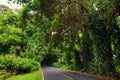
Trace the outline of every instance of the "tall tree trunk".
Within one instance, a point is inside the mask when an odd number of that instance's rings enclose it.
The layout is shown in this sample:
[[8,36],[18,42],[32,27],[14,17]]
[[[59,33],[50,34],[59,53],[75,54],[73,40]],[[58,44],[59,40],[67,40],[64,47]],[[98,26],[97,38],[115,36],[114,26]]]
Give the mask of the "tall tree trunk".
[[84,67],[83,65],[85,72],[87,70],[89,66],[89,62],[91,62],[93,58],[93,55],[91,50],[92,46],[89,33],[88,32],[86,28],[85,27],[81,27],[82,32],[83,34],[82,43],[83,47],[82,51],[83,59],[83,63]]
[[111,45],[111,38],[108,31],[108,34],[106,30],[104,30],[102,31],[106,34],[99,36],[95,34],[94,35],[94,44],[96,48],[97,52],[97,58],[96,56],[97,60],[97,65],[100,66],[96,68],[100,68],[98,70],[100,71],[98,71],[100,74],[109,75],[111,74],[112,76],[115,71],[115,68],[113,64],[113,55]]
[[81,60],[82,56],[81,58],[81,53],[79,52],[80,51],[74,50],[75,60],[75,65],[77,69],[82,69],[83,67],[83,65]]

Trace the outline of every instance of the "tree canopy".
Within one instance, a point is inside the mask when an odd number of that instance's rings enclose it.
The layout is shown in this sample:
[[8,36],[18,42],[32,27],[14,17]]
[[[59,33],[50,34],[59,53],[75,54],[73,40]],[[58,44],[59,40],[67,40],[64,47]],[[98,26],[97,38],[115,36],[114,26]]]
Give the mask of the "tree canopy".
[[[19,12],[17,15],[13,13],[9,12],[4,13],[0,13],[1,16],[0,21],[0,54],[8,54],[12,53],[18,55],[16,56],[25,57],[39,61],[43,64],[47,64],[69,69],[91,72],[92,73],[99,74],[107,76],[119,76],[120,70],[120,34],[120,1],[118,0],[63,0],[9,0],[7,1],[11,1],[16,4],[21,4],[23,7]],[[3,12],[3,7],[5,6],[1,6],[0,11]],[[8,7],[5,7],[4,11],[6,11]],[[11,15],[6,15],[9,14]]]

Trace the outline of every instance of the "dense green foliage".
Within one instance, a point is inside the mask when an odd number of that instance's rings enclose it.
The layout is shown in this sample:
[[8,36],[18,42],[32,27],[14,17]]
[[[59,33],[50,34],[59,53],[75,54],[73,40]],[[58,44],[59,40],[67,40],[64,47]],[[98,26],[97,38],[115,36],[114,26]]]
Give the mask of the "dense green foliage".
[[14,55],[8,55],[2,56],[1,54],[0,59],[0,70],[3,69],[5,69],[7,71],[12,71],[10,72],[14,71],[18,74],[21,73],[26,73],[34,71],[39,69],[40,66],[38,62],[30,59],[17,57]]
[[[17,75],[18,74],[29,73],[34,71],[39,70],[40,66],[40,62],[38,61],[42,58],[37,55],[38,53],[33,52],[29,50],[26,50],[29,48],[27,48],[32,40],[31,36],[33,35],[32,31],[34,31],[35,30],[30,30],[31,27],[35,28],[31,24],[24,30],[23,26],[22,28],[21,25],[21,15],[17,13],[20,12],[22,13],[22,10],[14,10],[14,11],[5,6],[6,9],[0,13],[0,71],[3,70],[9,73],[9,74],[13,74]],[[4,6],[0,6],[1,9]],[[9,75],[5,75],[6,77],[8,76],[9,78]],[[29,32],[31,32],[32,33],[30,35]],[[15,14],[16,13],[18,14]]]
[[0,53],[4,55],[7,54],[14,54],[20,57],[25,57],[36,60],[41,62],[41,60],[43,64],[53,64],[54,66],[61,67],[69,69],[85,71],[97,74],[101,74],[107,76],[119,76],[120,70],[120,61],[119,63],[120,57],[120,22],[120,1],[118,0],[63,0],[14,0],[10,0],[8,1],[13,1],[15,3],[19,3],[23,5],[23,8],[18,15],[12,14],[11,12],[11,15],[7,16],[8,12],[1,14],[0,15],[4,15],[4,17],[1,17],[0,22]]

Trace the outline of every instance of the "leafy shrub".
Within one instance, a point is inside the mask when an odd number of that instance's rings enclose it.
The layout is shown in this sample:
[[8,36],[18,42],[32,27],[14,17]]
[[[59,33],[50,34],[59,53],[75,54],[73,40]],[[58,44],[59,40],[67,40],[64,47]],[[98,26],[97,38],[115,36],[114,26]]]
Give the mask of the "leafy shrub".
[[40,66],[38,62],[30,59],[24,58],[21,60],[21,63],[18,69],[18,71],[24,72],[25,73],[34,71],[39,69]]
[[3,56],[0,55],[0,70],[4,68],[6,66],[3,64],[5,60]]
[[63,64],[62,60],[60,59],[57,60],[59,61],[52,63],[52,66],[59,67],[61,67]]
[[120,66],[117,66],[116,69],[117,72],[120,73]]
[[27,58],[16,57],[15,55],[6,55],[4,56],[0,56],[0,69],[5,69],[9,71],[16,71],[18,73],[26,73],[34,71],[39,69],[40,66],[38,62]]

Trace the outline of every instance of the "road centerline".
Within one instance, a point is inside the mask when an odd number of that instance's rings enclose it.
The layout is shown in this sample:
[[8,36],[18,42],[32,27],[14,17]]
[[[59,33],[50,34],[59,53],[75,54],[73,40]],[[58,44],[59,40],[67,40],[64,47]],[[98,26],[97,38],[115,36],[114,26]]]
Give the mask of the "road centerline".
[[72,78],[71,77],[59,72],[55,72],[65,77],[66,78],[70,79],[71,80],[75,80]]

